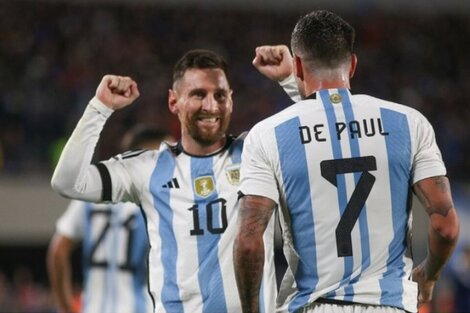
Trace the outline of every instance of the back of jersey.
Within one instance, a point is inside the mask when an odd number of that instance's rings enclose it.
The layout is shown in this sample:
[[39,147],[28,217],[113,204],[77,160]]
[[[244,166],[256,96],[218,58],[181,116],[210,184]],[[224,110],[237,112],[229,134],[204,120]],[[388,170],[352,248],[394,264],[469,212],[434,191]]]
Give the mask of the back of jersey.
[[84,223],[85,227],[83,245],[84,281],[84,290],[82,303],[84,312],[116,313],[121,312],[152,312],[152,303],[147,287],[147,271],[148,241],[144,219],[138,206],[128,203],[121,203],[113,205],[85,203]]
[[[261,176],[260,165],[250,166],[258,161],[257,154],[266,159],[279,190],[278,201],[282,210],[280,214],[284,233],[284,250],[289,266],[281,287],[278,302],[281,311],[293,312],[320,297],[324,298],[368,304],[385,305],[417,311],[417,286],[410,278],[412,260],[406,253],[411,214],[410,209],[410,187],[412,183],[429,175],[445,174],[439,151],[435,145],[432,129],[421,115],[413,109],[364,95],[352,96],[347,89],[320,90],[314,98],[302,101],[255,126],[245,144],[247,166],[242,168],[244,177]],[[242,183],[242,192],[276,198],[276,193],[257,188],[250,177]],[[428,163],[416,172],[414,162],[424,141],[430,141],[428,151],[422,152]]]

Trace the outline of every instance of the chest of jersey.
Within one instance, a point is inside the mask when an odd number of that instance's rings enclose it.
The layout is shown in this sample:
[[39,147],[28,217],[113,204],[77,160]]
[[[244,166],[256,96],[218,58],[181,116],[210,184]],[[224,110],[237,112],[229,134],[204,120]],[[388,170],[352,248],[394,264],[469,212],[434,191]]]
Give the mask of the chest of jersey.
[[175,156],[168,153],[161,156],[158,161],[150,182],[150,193],[152,197],[153,207],[159,212],[160,222],[173,229],[177,229],[182,237],[219,235],[224,233],[230,224],[236,217],[235,209],[237,198],[237,191],[239,180],[239,162],[234,154],[227,152],[210,157],[199,158],[182,154]]

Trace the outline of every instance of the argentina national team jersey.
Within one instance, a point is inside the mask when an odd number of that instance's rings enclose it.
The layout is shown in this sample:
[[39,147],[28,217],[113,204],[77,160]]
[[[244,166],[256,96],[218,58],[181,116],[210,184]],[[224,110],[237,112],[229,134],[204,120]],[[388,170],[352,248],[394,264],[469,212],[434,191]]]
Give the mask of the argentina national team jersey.
[[411,185],[422,179],[446,173],[432,128],[426,119],[414,109],[365,95],[351,95],[348,89],[321,90],[314,95],[257,124],[250,132],[246,140],[243,154],[240,189],[244,194],[268,197],[279,204],[285,254],[288,262],[288,268],[279,292],[278,312],[293,312],[313,302],[319,297],[366,304],[397,307],[412,312],[417,312],[417,286],[411,279],[412,259],[407,252],[411,219]]
[[[230,138],[222,150],[212,155],[202,157],[192,156],[184,152],[180,145],[172,146],[165,144],[157,151],[147,151],[140,154],[104,162],[109,175],[108,180],[104,179],[113,201],[129,200],[140,204],[144,210],[151,247],[149,258],[149,285],[155,305],[155,313],[207,313],[242,312],[235,279],[233,261],[233,242],[236,234],[238,212],[237,201],[240,161],[244,138]],[[273,259],[273,219],[265,236],[266,251],[265,272],[260,293],[261,312],[273,312],[275,308],[276,286]]]
[[71,239],[82,241],[83,249],[83,286],[81,312],[88,313],[147,313],[152,312],[152,303],[147,286],[147,269],[148,241],[143,217],[138,206],[130,203],[108,204],[97,204],[73,200],[69,207],[57,223],[57,229],[58,233]]

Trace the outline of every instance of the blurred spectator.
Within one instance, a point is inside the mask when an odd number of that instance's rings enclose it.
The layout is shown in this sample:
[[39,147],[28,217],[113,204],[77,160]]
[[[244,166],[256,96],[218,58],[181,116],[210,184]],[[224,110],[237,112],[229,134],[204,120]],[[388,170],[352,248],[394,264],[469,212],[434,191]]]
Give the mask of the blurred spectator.
[[42,313],[55,312],[52,296],[49,290],[43,285],[35,281],[30,270],[27,268],[22,266],[15,269],[11,281],[4,272],[0,271],[0,313]]
[[[288,43],[291,27],[299,14],[284,13],[212,10],[196,6],[176,9],[148,6],[99,5],[88,3],[84,5],[35,1],[0,1],[0,122],[0,139],[4,148],[4,173],[17,173],[44,172],[50,170],[50,156],[60,138],[69,134],[103,73],[120,73],[129,74],[142,83],[139,103],[111,120],[112,126],[105,129],[99,155],[100,159],[109,157],[119,150],[114,144],[128,126],[137,122],[152,123],[164,128],[178,130],[177,121],[167,110],[166,95],[170,82],[171,67],[176,56],[191,48],[202,47],[213,49],[223,54],[233,66],[232,78],[236,92],[234,96],[235,105],[244,107],[235,111],[232,126],[233,133],[250,128],[254,122],[288,105],[290,100],[274,85],[263,79],[251,66],[252,50],[259,44]],[[450,175],[454,179],[467,179],[470,172],[470,160],[464,157],[470,149],[470,128],[466,127],[466,121],[470,119],[469,94],[464,92],[470,79],[470,20],[464,16],[436,15],[392,15],[370,10],[366,14],[353,14],[347,17],[356,27],[361,40],[357,50],[363,71],[357,72],[353,88],[357,92],[364,92],[419,108],[433,123]]]
[[453,291],[454,299],[454,308],[455,312],[470,312],[470,244],[467,244],[458,254],[456,260],[452,264],[449,270],[449,276]]
[[[295,12],[279,12],[211,10],[200,7],[164,8],[154,5],[100,5],[88,1],[86,5],[65,2],[24,0],[20,1],[0,1],[0,142],[3,158],[2,175],[30,174],[37,171],[49,176],[55,157],[83,111],[97,84],[105,73],[129,74],[140,83],[141,96],[137,104],[110,119],[99,144],[98,159],[106,159],[120,150],[117,144],[126,129],[138,122],[154,124],[178,134],[178,121],[167,111],[167,91],[171,83],[171,66],[182,53],[193,48],[210,48],[222,53],[232,66],[230,76],[235,92],[232,132],[236,134],[251,127],[257,121],[290,104],[289,100],[276,85],[263,78],[251,65],[254,48],[262,44],[289,44],[290,32],[299,15]],[[402,13],[398,15],[369,10],[344,16],[356,27],[358,40],[357,52],[362,69],[356,72],[352,88],[355,93],[363,92],[418,108],[432,123],[452,181],[469,180],[470,173],[470,129],[467,125],[470,118],[470,96],[468,92],[470,78],[470,20],[464,11],[459,15]],[[50,301],[44,286],[30,278],[16,279],[16,283],[0,271],[0,312],[27,312],[24,304],[16,304],[18,299],[27,300],[32,292],[43,299],[43,303]],[[460,309],[460,302],[470,299],[468,288],[468,268],[466,275],[454,268],[448,273],[460,273],[439,289],[433,308],[451,310],[449,290],[466,290],[465,296],[455,295],[455,312],[470,312],[469,308]],[[459,264],[468,264],[463,256]]]

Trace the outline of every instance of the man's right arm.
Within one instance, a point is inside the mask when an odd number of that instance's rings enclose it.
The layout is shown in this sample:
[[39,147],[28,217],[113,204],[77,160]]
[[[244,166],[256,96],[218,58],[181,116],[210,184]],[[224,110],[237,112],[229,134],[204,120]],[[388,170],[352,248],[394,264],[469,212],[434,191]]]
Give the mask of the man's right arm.
[[414,191],[423,205],[430,219],[428,230],[428,254],[423,262],[413,269],[413,280],[417,282],[419,287],[419,303],[429,302],[432,298],[432,294],[435,283],[439,277],[441,272],[451,255],[456,245],[459,232],[459,221],[453,203],[448,179],[444,176],[437,176],[417,181],[414,186]]
[[70,259],[75,243],[73,240],[63,235],[56,233],[53,238],[49,247],[47,255],[47,268],[52,292],[56,300],[58,307],[58,311],[61,312],[74,313],[79,311],[74,305],[73,301],[72,280]]
[[252,195],[242,196],[240,203],[239,220],[238,231],[234,243],[234,248],[233,250],[236,281],[242,306],[242,311],[252,313],[259,312],[259,292],[262,279],[265,254],[263,236],[266,229],[270,221],[276,204],[273,200],[265,197]]
[[93,154],[101,131],[107,119],[114,111],[131,104],[139,95],[136,83],[128,77],[124,77],[111,75],[105,75],[102,80],[96,91],[96,95],[90,102],[63,150],[57,166],[54,172],[51,182],[52,188],[57,192],[66,197],[96,202],[102,200],[102,192],[103,188],[100,173],[97,167],[91,165]]
[[277,45],[273,46],[265,45],[256,48],[255,53],[255,57],[252,62],[252,63],[258,71],[272,81],[278,82],[286,93],[294,102],[299,102],[301,98],[293,71],[293,63],[292,56],[287,46],[283,45]]

